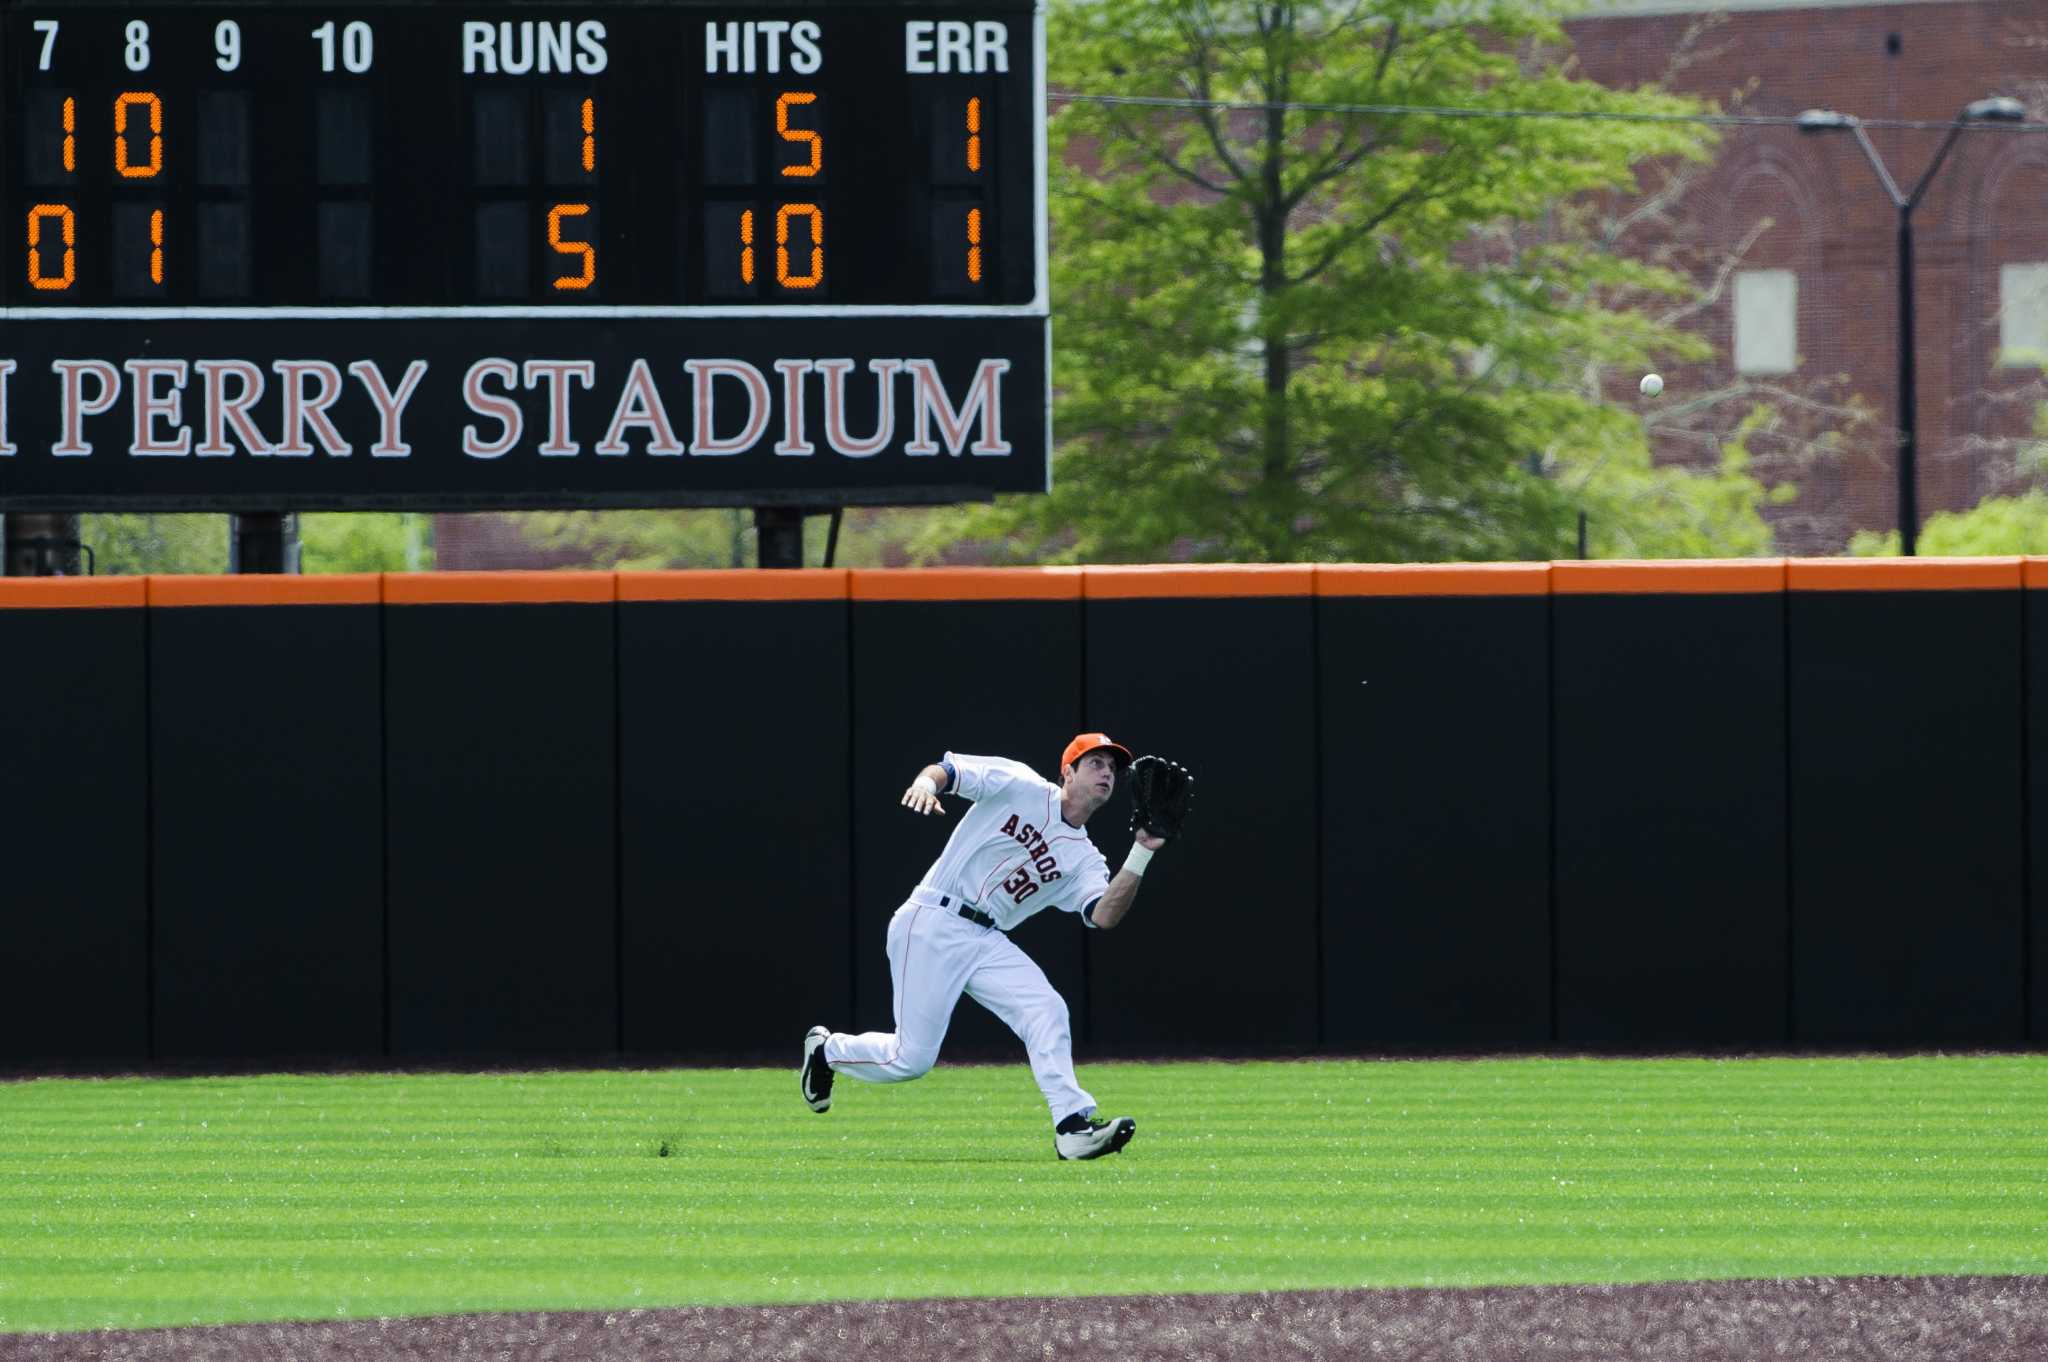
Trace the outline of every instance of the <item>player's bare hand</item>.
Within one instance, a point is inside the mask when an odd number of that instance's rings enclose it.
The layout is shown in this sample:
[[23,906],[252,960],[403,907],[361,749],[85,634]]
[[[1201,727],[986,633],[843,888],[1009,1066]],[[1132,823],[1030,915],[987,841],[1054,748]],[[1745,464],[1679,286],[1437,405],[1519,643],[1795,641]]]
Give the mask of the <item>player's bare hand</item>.
[[1156,836],[1143,829],[1137,829],[1133,837],[1136,843],[1152,851],[1156,851],[1166,845],[1167,839]]
[[921,780],[912,784],[904,793],[900,804],[914,812],[925,815],[943,815],[943,807],[937,795],[928,787],[928,783]]

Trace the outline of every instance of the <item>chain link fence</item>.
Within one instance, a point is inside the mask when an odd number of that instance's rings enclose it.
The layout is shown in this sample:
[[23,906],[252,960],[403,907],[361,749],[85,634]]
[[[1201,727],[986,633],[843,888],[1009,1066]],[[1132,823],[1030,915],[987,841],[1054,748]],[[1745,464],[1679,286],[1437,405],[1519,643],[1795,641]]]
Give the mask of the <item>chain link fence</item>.
[[110,514],[79,517],[79,537],[96,558],[96,570],[103,575],[225,573],[229,564],[230,517],[222,515],[192,514]]

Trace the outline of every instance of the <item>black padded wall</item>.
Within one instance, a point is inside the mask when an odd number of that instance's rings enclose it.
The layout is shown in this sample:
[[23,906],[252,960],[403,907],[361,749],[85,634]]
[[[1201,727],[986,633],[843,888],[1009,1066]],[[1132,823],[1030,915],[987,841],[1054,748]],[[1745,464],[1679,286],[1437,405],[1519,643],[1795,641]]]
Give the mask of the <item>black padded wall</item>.
[[1789,1041],[1785,807],[1786,765],[1784,593],[1774,590],[1743,594],[1561,594],[1554,597],[1555,671],[1557,1041],[1564,1046],[1628,1050],[1680,1047],[1782,1047]]
[[1489,1049],[1545,1045],[1550,1040],[1548,597],[1324,596],[1318,600],[1321,751],[1323,1042],[1342,1049]]
[[609,1054],[618,1044],[614,606],[607,603],[406,604],[386,607],[387,800],[390,1028],[392,1054],[400,1057]]
[[821,1020],[841,1028],[851,1020],[849,750],[848,607],[842,598],[780,601],[625,601],[619,606],[622,970],[625,1050],[638,1054],[744,1054],[786,1048],[793,1057],[805,1027]]
[[2027,764],[2027,851],[2025,862],[2028,876],[2027,935],[2030,947],[2024,963],[2027,969],[2028,1041],[2037,1048],[2048,1042],[2048,592],[2030,581],[2025,596],[2024,630],[2026,679],[2025,749]]
[[[1300,595],[1195,599],[1091,599],[1087,604],[1087,725],[1116,734],[1139,753],[1156,752],[1182,761],[1196,778],[1196,809],[1185,836],[1154,859],[1131,917],[1113,932],[1089,940],[1090,1035],[1117,1046],[1241,1049],[1312,1046],[1318,1042],[1318,841],[1313,597]],[[1128,803],[1122,797],[1100,816],[1096,839],[1114,872],[1130,845]]]
[[1794,1041],[1801,1045],[2015,1045],[2024,1038],[2022,944],[2021,593],[2017,590],[1794,591],[1789,594]]
[[[0,584],[0,713],[10,774],[0,797],[0,952],[18,967],[0,998],[0,1068],[333,1062],[575,1062],[576,1058],[789,1062],[806,1025],[864,1030],[893,1024],[884,928],[960,818],[920,819],[897,802],[915,771],[947,750],[1015,757],[1056,778],[1060,747],[1085,728],[1185,762],[1198,778],[1188,834],[1154,861],[1130,920],[1111,933],[1043,912],[1015,934],[1070,1005],[1081,1058],[1121,1053],[2018,1046],[2047,1034],[2048,864],[2048,615],[2005,562],[1658,566],[1673,582],[1586,590],[1594,565],[1523,565],[1525,595],[1494,593],[1496,569],[1200,569],[820,574],[715,600],[666,578],[631,598],[611,575],[423,574],[355,589],[143,583]],[[961,1004],[943,1058],[1022,1059],[1018,1041],[979,1006]],[[1113,870],[1129,849],[1129,796],[1121,792],[1088,828]],[[1790,589],[1729,581],[1777,570]]]
[[152,610],[151,737],[156,780],[153,804],[156,1049],[169,1060],[352,1059],[381,1054],[384,1046],[381,611],[376,604],[265,604],[180,607]]
[[[893,990],[884,943],[889,919],[939,857],[966,804],[949,795],[944,816],[917,816],[899,805],[903,792],[924,765],[939,761],[946,751],[1012,758],[1057,782],[1060,752],[1081,727],[1081,605],[1078,599],[862,600],[857,585],[852,611],[852,804],[854,909],[847,949],[855,963],[853,1016],[844,1019],[818,1018],[840,1031],[891,1030]],[[1089,930],[1074,913],[1038,912],[1012,933],[1012,939],[1039,965],[1068,1005],[1076,1041],[1090,1034],[1082,936]],[[1022,1044],[1004,1024],[980,1005],[964,1000],[955,1012],[941,1057],[1022,1058]],[[1100,826],[1090,828],[1100,846]]]
[[146,1061],[149,1055],[148,763],[146,733],[146,615],[138,582],[130,604],[95,608],[0,608],[0,721],[5,723],[6,776],[0,785],[0,956],[6,963],[7,986],[0,988],[0,1064],[48,1067]]

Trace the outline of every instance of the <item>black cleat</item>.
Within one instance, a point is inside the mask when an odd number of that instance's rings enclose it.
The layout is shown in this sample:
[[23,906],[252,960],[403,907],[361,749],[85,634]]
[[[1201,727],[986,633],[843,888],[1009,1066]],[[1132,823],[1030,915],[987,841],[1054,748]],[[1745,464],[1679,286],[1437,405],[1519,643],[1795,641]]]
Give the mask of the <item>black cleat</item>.
[[823,1055],[823,1048],[830,1031],[821,1025],[810,1029],[805,1036],[802,1053],[803,1057],[799,1072],[801,1095],[813,1112],[822,1114],[830,1109],[834,1073]]
[[1063,1160],[1078,1160],[1091,1159],[1118,1152],[1128,1144],[1135,1132],[1135,1119],[1124,1117],[1108,1120],[1086,1117],[1076,1114],[1061,1122],[1055,1133],[1055,1147],[1058,1157]]

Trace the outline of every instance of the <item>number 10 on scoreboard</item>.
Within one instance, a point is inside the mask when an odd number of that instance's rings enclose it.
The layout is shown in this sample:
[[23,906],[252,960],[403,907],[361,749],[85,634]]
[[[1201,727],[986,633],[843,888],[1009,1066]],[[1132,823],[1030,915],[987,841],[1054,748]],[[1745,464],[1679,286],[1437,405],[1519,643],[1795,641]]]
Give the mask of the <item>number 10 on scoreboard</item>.
[[[824,108],[818,92],[787,89],[774,94],[772,122],[770,166],[759,170],[746,122],[755,102],[747,91],[707,97],[704,121],[706,181],[714,186],[777,191],[789,197],[714,199],[703,212],[707,296],[724,299],[823,291],[838,255],[830,244],[832,150],[822,129]],[[992,213],[972,191],[979,188],[989,137],[983,125],[983,96],[935,100],[932,183],[948,187],[934,194],[930,235],[933,292],[939,296],[973,296],[986,281],[985,261],[993,236]]]

